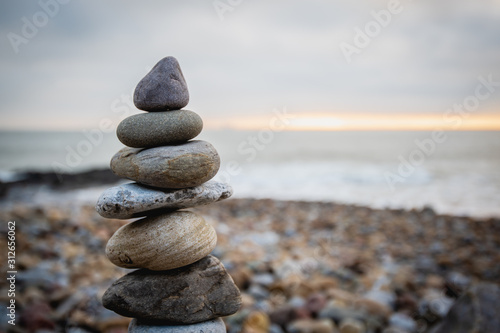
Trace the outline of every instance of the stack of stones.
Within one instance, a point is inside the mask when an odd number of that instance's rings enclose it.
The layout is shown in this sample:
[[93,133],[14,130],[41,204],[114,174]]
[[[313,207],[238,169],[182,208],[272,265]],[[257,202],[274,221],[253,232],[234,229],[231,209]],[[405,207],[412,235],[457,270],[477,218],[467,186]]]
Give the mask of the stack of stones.
[[109,218],[125,219],[143,217],[118,229],[108,242],[106,248],[106,255],[112,263],[120,267],[138,269],[114,282],[104,294],[102,300],[105,307],[123,316],[133,317],[128,332],[227,332],[221,317],[235,313],[241,305],[241,294],[219,260],[210,254],[215,247],[217,237],[214,228],[196,213],[184,209],[225,199],[232,194],[231,186],[210,179],[216,175],[220,165],[218,153],[210,143],[193,139],[202,131],[202,120],[195,112],[181,109],[187,105],[189,96],[186,83],[176,58],[166,56],[139,82],[134,94],[134,104],[140,109],[148,112],[131,116],[120,123],[117,129],[117,137],[126,146],[110,160],[113,173],[136,182],[107,189],[98,200],[96,208],[100,215]]

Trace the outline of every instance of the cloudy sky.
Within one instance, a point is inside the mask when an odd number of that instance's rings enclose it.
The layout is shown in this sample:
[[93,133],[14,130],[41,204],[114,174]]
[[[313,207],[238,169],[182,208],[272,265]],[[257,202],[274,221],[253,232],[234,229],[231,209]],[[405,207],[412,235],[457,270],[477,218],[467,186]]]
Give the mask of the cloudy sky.
[[[176,1],[74,0],[43,0],[39,1],[1,1],[0,6],[0,94],[1,129],[79,129],[96,127],[103,118],[118,119],[118,114],[140,112],[129,105],[134,87],[153,65],[164,56],[173,55],[180,61],[192,97],[187,108],[200,113],[208,126],[256,125],[271,115],[273,109],[284,109],[303,118],[361,119],[388,122],[399,119],[428,119],[441,122],[444,114],[457,103],[468,101],[470,110],[460,116],[468,121],[481,120],[500,128],[500,84],[480,87],[482,97],[474,99],[480,78],[500,83],[500,2],[496,0],[403,0],[399,1],[302,0],[273,1],[257,0]],[[376,22],[374,13],[378,13],[381,24]]]

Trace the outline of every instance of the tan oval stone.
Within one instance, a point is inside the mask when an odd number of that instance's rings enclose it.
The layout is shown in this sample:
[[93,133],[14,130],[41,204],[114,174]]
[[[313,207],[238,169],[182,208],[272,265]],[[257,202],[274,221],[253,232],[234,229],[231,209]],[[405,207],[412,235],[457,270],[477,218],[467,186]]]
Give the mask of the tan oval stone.
[[124,148],[114,155],[110,164],[112,170],[116,175],[136,181],[143,184],[155,187],[177,189],[197,186],[206,182],[215,176],[220,166],[220,159],[218,154],[214,147],[209,143],[201,140],[194,140],[183,144],[150,148],[146,149],[134,148]]
[[178,211],[155,216],[151,216],[128,224],[118,229],[108,242],[106,248],[106,255],[111,262],[119,267],[130,268],[146,268],[152,270],[167,270],[185,266],[195,262],[206,256],[215,248],[217,237],[214,228],[210,225],[199,215],[189,211]]

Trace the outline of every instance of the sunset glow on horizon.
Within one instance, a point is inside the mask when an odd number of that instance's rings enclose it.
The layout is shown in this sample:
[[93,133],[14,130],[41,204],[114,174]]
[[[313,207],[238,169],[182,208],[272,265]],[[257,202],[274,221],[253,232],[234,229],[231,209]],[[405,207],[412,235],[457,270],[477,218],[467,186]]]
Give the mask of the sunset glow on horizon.
[[385,130],[389,131],[408,130],[422,131],[431,130],[442,130],[463,131],[500,130],[500,114],[473,114],[466,116],[454,113],[444,114],[400,114],[388,113],[384,114],[362,113],[355,114],[341,113],[336,114],[324,113],[315,113],[311,114],[305,113],[295,114],[289,113],[292,117],[282,122],[272,115],[268,116],[239,117],[220,119],[206,119],[205,128],[212,129],[257,130],[268,127],[272,129],[275,125],[278,130],[293,131],[342,131]]

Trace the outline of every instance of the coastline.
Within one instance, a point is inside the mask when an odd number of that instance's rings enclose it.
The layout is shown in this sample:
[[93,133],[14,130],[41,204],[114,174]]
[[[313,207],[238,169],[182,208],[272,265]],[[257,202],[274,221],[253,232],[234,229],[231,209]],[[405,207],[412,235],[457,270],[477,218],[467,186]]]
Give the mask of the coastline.
[[[114,175],[109,168],[99,168],[75,173],[64,173],[60,174],[50,171],[27,171],[11,173],[7,179],[0,178],[0,207],[11,206],[15,204],[24,204],[32,206],[50,204],[59,201],[69,201],[78,205],[93,204],[103,190],[111,186],[131,182]],[[312,198],[311,200],[295,199],[260,196],[248,196],[248,190],[244,190],[245,194],[241,195],[237,192],[233,195],[232,199],[251,199],[295,202],[300,201],[311,203],[329,203],[357,207],[365,207],[377,210],[406,211],[417,211],[429,209],[434,211],[438,210],[431,204],[419,208],[397,207],[386,206],[378,204],[374,205],[368,205],[360,203],[352,203],[333,200]],[[463,217],[480,221],[492,219],[499,219],[500,215],[487,214],[478,216],[467,214],[454,214],[435,212],[440,215]]]
[[[200,139],[213,143],[222,158],[218,178],[233,185],[237,198],[266,198],[346,203],[379,208],[393,208],[422,209],[427,206],[439,213],[476,217],[500,217],[500,208],[497,200],[500,196],[499,156],[491,152],[499,151],[500,132],[446,132],[450,139],[442,144],[420,165],[408,166],[410,153],[418,152],[414,141],[428,139],[430,132],[387,131],[361,132],[280,132],[274,140],[260,150],[253,149],[247,140],[257,134],[251,131],[237,131],[209,130],[201,132]],[[0,181],[8,182],[24,176],[21,172],[28,170],[39,171],[86,172],[88,180],[82,179],[81,184],[75,183],[76,187],[82,188],[93,177],[91,168],[109,169],[109,158],[123,146],[112,132],[84,159],[69,155],[85,137],[82,132],[48,133],[19,133],[15,135],[4,133],[1,149],[3,158],[0,170]],[[63,184],[58,184],[58,177],[51,183],[46,182],[44,188],[72,188],[71,175],[63,174]],[[104,177],[94,183],[97,187],[109,181]],[[16,142],[16,149],[12,149],[10,142]]]

